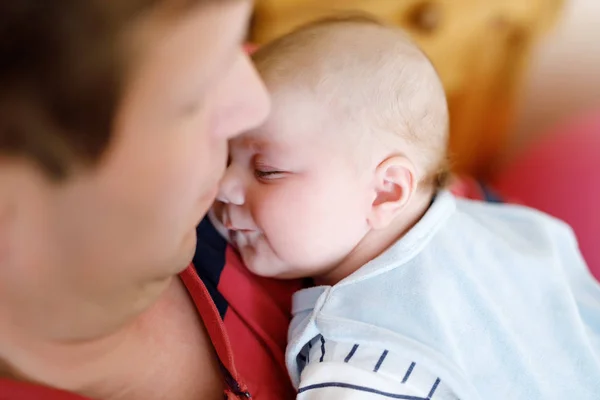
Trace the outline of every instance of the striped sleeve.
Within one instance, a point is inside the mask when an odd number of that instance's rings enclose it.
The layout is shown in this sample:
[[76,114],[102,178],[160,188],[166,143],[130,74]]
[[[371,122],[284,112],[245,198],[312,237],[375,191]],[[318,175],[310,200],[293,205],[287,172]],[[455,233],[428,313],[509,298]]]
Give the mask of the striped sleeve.
[[356,343],[354,344],[338,343],[319,337],[310,342],[299,356],[299,360],[303,366],[297,400],[323,400],[327,399],[366,400],[403,399],[408,400],[458,400],[450,389],[437,377],[416,363],[388,350]]

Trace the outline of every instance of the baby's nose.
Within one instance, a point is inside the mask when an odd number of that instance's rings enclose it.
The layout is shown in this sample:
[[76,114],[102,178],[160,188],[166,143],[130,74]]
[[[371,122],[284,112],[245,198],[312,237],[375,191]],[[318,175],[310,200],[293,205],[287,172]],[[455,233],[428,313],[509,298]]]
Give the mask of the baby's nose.
[[230,166],[226,171],[220,183],[219,192],[217,196],[217,200],[226,204],[243,205],[245,200],[244,188],[241,180],[235,172],[233,167]]

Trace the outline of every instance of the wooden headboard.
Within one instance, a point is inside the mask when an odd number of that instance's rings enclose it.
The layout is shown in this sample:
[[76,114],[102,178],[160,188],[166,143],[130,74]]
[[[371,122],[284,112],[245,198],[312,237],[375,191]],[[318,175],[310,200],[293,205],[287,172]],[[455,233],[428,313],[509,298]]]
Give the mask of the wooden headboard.
[[406,29],[433,61],[445,86],[449,100],[451,119],[451,151],[455,171],[484,178],[490,173],[506,141],[525,70],[533,45],[542,32],[552,25],[562,6],[564,0],[329,0],[257,0],[251,31],[251,40],[260,45],[291,30],[300,25],[313,19],[341,12],[356,11],[367,12]]

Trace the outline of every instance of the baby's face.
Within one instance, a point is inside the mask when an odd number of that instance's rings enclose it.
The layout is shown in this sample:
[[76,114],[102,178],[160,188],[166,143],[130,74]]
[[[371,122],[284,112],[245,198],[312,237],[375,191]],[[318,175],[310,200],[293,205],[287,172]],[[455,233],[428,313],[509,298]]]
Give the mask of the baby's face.
[[317,276],[328,272],[351,252],[368,231],[367,214],[373,201],[369,171],[360,171],[347,146],[342,143],[343,133],[330,131],[336,127],[326,123],[327,116],[322,106],[302,96],[274,95],[272,115],[266,125],[232,140],[230,144],[230,164],[222,181],[219,198],[225,205],[223,220],[247,267],[256,274],[269,277],[290,278]]

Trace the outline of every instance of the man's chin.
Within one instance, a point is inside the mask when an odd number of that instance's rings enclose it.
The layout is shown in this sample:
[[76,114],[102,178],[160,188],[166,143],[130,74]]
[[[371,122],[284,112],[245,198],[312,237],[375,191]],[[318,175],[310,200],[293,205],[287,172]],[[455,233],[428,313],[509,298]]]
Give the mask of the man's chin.
[[195,254],[197,243],[197,235],[195,230],[188,233],[184,239],[178,253],[174,259],[170,270],[171,274],[176,275],[180,273],[186,269],[191,263]]

